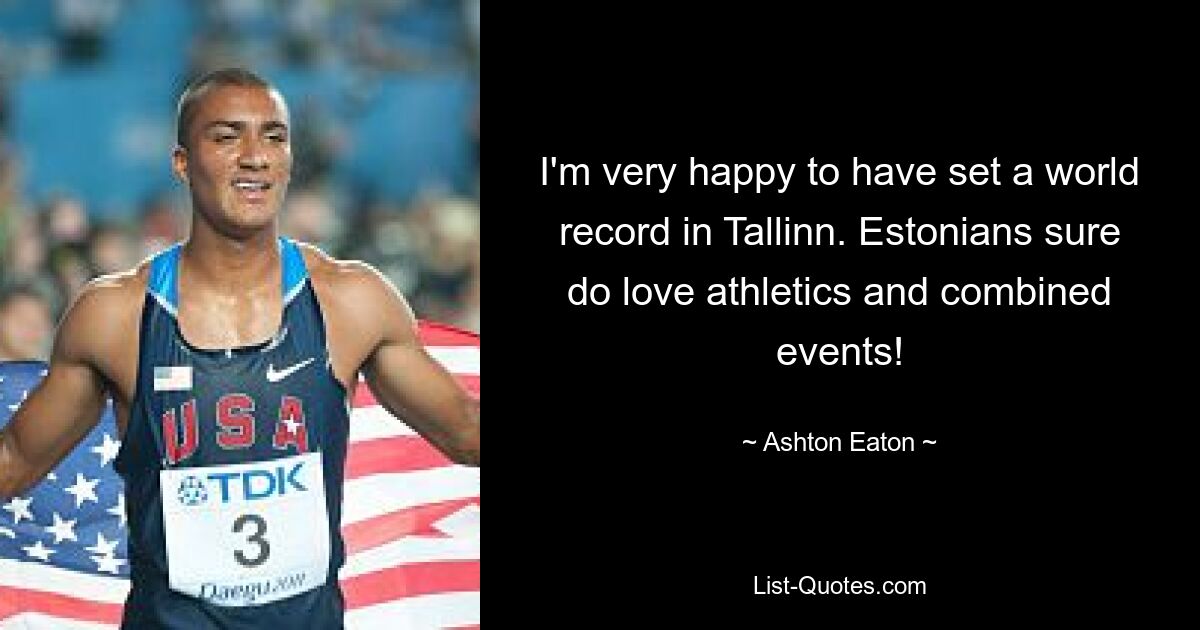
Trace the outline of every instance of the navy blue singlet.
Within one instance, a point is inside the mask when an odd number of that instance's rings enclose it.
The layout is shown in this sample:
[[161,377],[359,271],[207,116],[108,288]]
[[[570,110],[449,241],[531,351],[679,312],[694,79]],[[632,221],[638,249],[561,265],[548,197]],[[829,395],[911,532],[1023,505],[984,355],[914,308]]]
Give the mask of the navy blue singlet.
[[[126,629],[289,628],[343,628],[344,601],[336,578],[346,556],[339,528],[349,417],[347,391],[332,373],[321,310],[298,246],[281,237],[283,305],[282,324],[272,339],[254,346],[220,350],[194,348],[183,336],[177,317],[179,244],[152,259],[142,319],[136,394],[115,468],[125,481],[132,583],[121,627]],[[309,542],[328,535],[328,572],[323,582],[288,572],[301,561],[321,569],[307,575],[325,574],[324,554],[314,554],[295,540],[295,531],[308,531]],[[325,523],[274,507],[260,512],[257,505],[280,505],[301,497],[325,509],[307,505],[305,514],[327,517]],[[239,568],[195,579],[196,593],[173,588],[174,581],[221,566]],[[192,529],[180,526],[168,535],[164,511],[180,513]],[[170,558],[179,558],[172,575]]]

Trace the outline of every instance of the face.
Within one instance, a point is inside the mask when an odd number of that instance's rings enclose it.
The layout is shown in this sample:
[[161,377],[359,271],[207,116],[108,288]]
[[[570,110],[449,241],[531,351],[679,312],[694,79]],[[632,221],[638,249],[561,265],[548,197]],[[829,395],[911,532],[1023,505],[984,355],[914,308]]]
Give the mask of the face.
[[219,86],[208,89],[201,96],[186,134],[187,146],[176,148],[173,158],[174,171],[191,189],[194,211],[219,232],[233,236],[247,236],[273,225],[289,182],[292,163],[288,112],[282,98],[274,91],[257,87]]
[[31,297],[16,297],[0,310],[0,359],[17,360],[43,359],[52,333],[52,324],[49,310],[46,304],[39,300]]

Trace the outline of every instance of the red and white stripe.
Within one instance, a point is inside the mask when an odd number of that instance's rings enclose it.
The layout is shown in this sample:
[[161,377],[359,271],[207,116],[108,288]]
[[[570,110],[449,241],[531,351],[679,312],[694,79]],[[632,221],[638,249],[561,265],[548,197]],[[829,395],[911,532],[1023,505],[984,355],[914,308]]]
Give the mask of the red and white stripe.
[[[348,559],[339,576],[347,602],[346,626],[353,629],[446,628],[476,628],[480,625],[479,469],[455,465],[411,429],[380,407],[363,382],[354,394],[342,524]],[[112,630],[119,626],[128,580],[84,575],[34,563],[0,559],[0,628]],[[479,336],[442,325],[422,321],[420,331],[427,350],[475,396],[479,395]]]

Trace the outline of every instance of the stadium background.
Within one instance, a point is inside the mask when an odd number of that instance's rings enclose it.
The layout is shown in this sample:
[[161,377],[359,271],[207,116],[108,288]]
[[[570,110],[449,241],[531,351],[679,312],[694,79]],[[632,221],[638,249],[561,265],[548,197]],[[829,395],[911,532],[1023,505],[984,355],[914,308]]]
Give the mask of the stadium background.
[[[291,107],[295,168],[280,223],[284,234],[319,245],[335,256],[365,260],[382,269],[408,298],[419,317],[479,332],[479,0],[77,0],[29,1],[0,0],[0,288],[0,359],[32,357],[3,356],[35,345],[44,359],[54,324],[80,287],[91,277],[129,267],[186,234],[190,212],[186,189],[174,181],[169,170],[176,98],[190,79],[207,70],[235,64],[256,71],[278,86]],[[18,287],[26,297],[31,287],[45,305],[9,308]]]

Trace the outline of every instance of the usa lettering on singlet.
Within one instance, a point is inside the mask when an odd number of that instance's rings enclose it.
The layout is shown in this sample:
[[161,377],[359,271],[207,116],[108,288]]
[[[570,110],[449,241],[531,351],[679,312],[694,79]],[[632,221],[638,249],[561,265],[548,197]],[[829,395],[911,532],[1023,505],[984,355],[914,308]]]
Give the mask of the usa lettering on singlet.
[[228,349],[200,349],[185,339],[178,322],[179,244],[152,259],[141,327],[137,392],[116,468],[125,480],[130,532],[131,586],[122,627],[187,628],[264,627],[276,621],[287,627],[341,627],[344,605],[336,578],[345,556],[339,527],[349,414],[345,389],[332,373],[322,313],[298,245],[281,237],[283,309],[279,328],[271,339],[253,346]]

